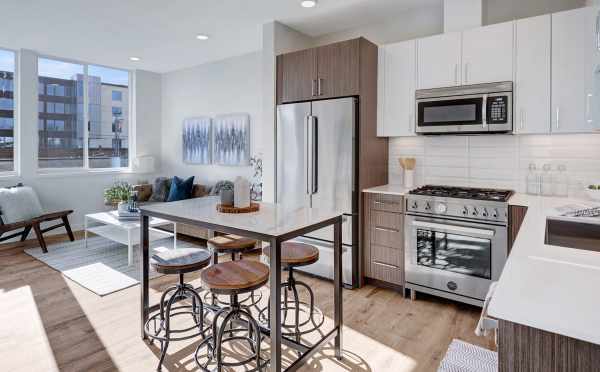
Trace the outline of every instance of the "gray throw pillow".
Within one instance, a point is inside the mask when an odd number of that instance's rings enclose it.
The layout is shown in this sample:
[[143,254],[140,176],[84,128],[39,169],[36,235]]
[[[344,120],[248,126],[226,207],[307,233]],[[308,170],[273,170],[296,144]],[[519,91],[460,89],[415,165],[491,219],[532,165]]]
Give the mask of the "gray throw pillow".
[[168,198],[171,184],[172,180],[166,177],[159,177],[154,180],[152,194],[148,201],[153,202],[166,202]]
[[3,223],[8,224],[25,221],[44,214],[44,212],[36,193],[31,187],[23,186],[24,187],[4,188],[0,188],[0,208],[2,215]]

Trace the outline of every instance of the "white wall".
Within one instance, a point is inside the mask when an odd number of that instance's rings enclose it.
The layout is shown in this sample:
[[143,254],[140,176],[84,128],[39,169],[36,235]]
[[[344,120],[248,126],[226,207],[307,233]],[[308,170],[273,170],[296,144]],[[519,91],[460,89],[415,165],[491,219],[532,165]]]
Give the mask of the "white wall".
[[169,176],[176,175],[182,177],[195,176],[198,183],[211,185],[220,180],[231,180],[238,176],[252,177],[252,168],[248,166],[240,167],[234,166],[200,165],[184,164],[182,152],[182,123],[185,118],[197,116],[212,116],[230,113],[249,113],[251,120],[251,154],[256,154],[264,147],[265,135],[272,131],[262,118],[262,77],[261,52],[255,52],[248,54],[169,73],[163,74],[162,79],[162,128],[153,135],[160,136],[163,152],[161,174]]
[[444,32],[462,31],[463,30],[482,26],[482,0],[444,0]]
[[263,200],[271,202],[275,200],[275,189],[276,177],[275,170],[276,166],[275,161],[275,153],[276,149],[275,141],[276,103],[276,56],[280,54],[312,47],[315,44],[313,39],[289,27],[278,22],[270,22],[263,25],[262,74],[262,103],[263,127],[264,131],[262,134],[263,145],[261,150],[263,154]]
[[[580,7],[586,6],[586,0],[483,0],[483,24],[493,24],[518,19],[530,17],[572,9]],[[596,0],[587,0],[591,2]]]
[[394,21],[374,24],[359,28],[330,34],[315,38],[316,45],[325,45],[331,43],[350,39],[362,36],[371,41],[379,45],[417,38],[437,34],[443,32],[443,8],[440,6],[427,7],[399,13]]
[[570,194],[576,196],[582,194],[584,185],[600,182],[600,135],[574,134],[570,135],[498,135],[476,136],[427,136],[396,138],[390,138],[390,156],[389,171],[390,183],[399,184],[403,183],[403,174],[398,162],[398,157],[413,157],[417,158],[416,179],[417,184],[434,184],[464,186],[509,188],[522,192],[526,191],[525,182],[530,162],[536,164],[538,171],[545,164],[551,164],[555,171],[560,164],[566,165],[570,183]]
[[[73,230],[83,229],[83,215],[106,209],[103,203],[103,190],[117,180],[125,180],[135,184],[138,180],[149,179],[148,175],[88,172],[49,175],[37,173],[38,122],[37,113],[38,88],[37,75],[37,53],[29,50],[21,50],[18,54],[17,108],[18,126],[18,153],[21,171],[19,176],[0,179],[0,187],[12,185],[21,182],[35,189],[45,210],[52,211],[71,209],[76,212],[70,217]],[[147,72],[136,72],[135,77],[136,85],[134,90],[139,93],[137,108],[143,112],[144,122],[138,123],[134,141],[142,152],[160,158],[160,147],[153,143],[152,137],[156,137],[156,130],[159,126],[160,108],[160,101],[154,102],[149,97],[160,94],[160,82],[159,75]],[[61,229],[53,233],[64,233]],[[130,156],[135,156],[135,151]]]

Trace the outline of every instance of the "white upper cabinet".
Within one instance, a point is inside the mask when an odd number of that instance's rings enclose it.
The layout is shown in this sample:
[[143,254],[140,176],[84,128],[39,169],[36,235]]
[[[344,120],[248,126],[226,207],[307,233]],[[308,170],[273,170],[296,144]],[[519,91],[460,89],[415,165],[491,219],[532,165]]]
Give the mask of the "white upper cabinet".
[[412,40],[404,42],[390,44],[380,48],[380,56],[379,71],[380,75],[379,88],[380,95],[378,101],[378,135],[387,137],[396,136],[414,136],[415,117],[414,113],[415,107],[416,61],[416,40]]
[[593,130],[600,131],[600,6],[589,7],[585,15],[586,19],[585,23],[586,27],[585,36],[585,74],[584,78],[585,84],[585,119],[587,123]]
[[586,117],[586,107],[589,101],[586,91],[586,78],[592,78],[592,71],[587,71],[586,57],[590,52],[585,51],[594,47],[592,37],[595,33],[595,19],[589,16],[593,8],[580,8],[578,9],[552,14],[552,132],[561,133],[588,132],[592,127]]
[[522,134],[549,133],[550,129],[551,65],[551,15],[545,15],[537,17],[523,19],[516,21],[516,45],[515,49],[516,69],[514,89],[514,128],[515,132]]
[[461,80],[461,32],[452,32],[420,39],[418,41],[418,89],[425,89],[452,86],[459,85]]
[[462,85],[472,84],[485,83],[513,80],[513,52],[514,30],[514,22],[506,22],[483,27],[476,28],[464,31],[462,35]]

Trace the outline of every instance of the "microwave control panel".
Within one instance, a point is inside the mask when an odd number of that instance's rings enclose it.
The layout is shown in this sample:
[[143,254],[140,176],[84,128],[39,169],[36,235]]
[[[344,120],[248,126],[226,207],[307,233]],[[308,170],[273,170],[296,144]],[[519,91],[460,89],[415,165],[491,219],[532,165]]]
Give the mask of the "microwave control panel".
[[509,111],[508,102],[508,96],[496,96],[492,97],[488,97],[487,102],[487,124],[506,124],[508,121],[508,109]]

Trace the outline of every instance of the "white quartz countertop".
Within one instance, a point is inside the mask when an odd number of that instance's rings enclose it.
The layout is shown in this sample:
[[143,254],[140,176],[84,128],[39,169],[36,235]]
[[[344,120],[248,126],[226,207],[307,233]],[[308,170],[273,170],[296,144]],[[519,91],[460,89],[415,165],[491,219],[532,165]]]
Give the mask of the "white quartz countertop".
[[203,197],[174,202],[154,204],[140,207],[141,211],[167,220],[171,217],[188,220],[192,223],[196,222],[220,226],[224,226],[245,231],[249,231],[271,237],[278,237],[312,226],[322,223],[343,215],[342,211],[337,211],[326,208],[306,208],[284,204],[261,203],[259,212],[233,214],[223,213],[216,211],[216,205],[219,201],[219,197]]
[[372,193],[382,194],[395,195],[403,196],[407,194],[410,190],[401,185],[389,184],[385,184],[387,185],[383,185],[375,187],[364,189],[363,192]]
[[[580,204],[594,206],[599,204],[588,200],[532,196],[521,194],[515,194],[508,204],[528,207],[528,211],[502,273],[487,312],[494,317],[600,345],[600,297],[598,293],[600,282],[600,253],[545,244],[546,218],[559,218],[556,208],[570,204]],[[584,219],[570,218],[571,221],[596,222],[600,220],[590,218]]]

